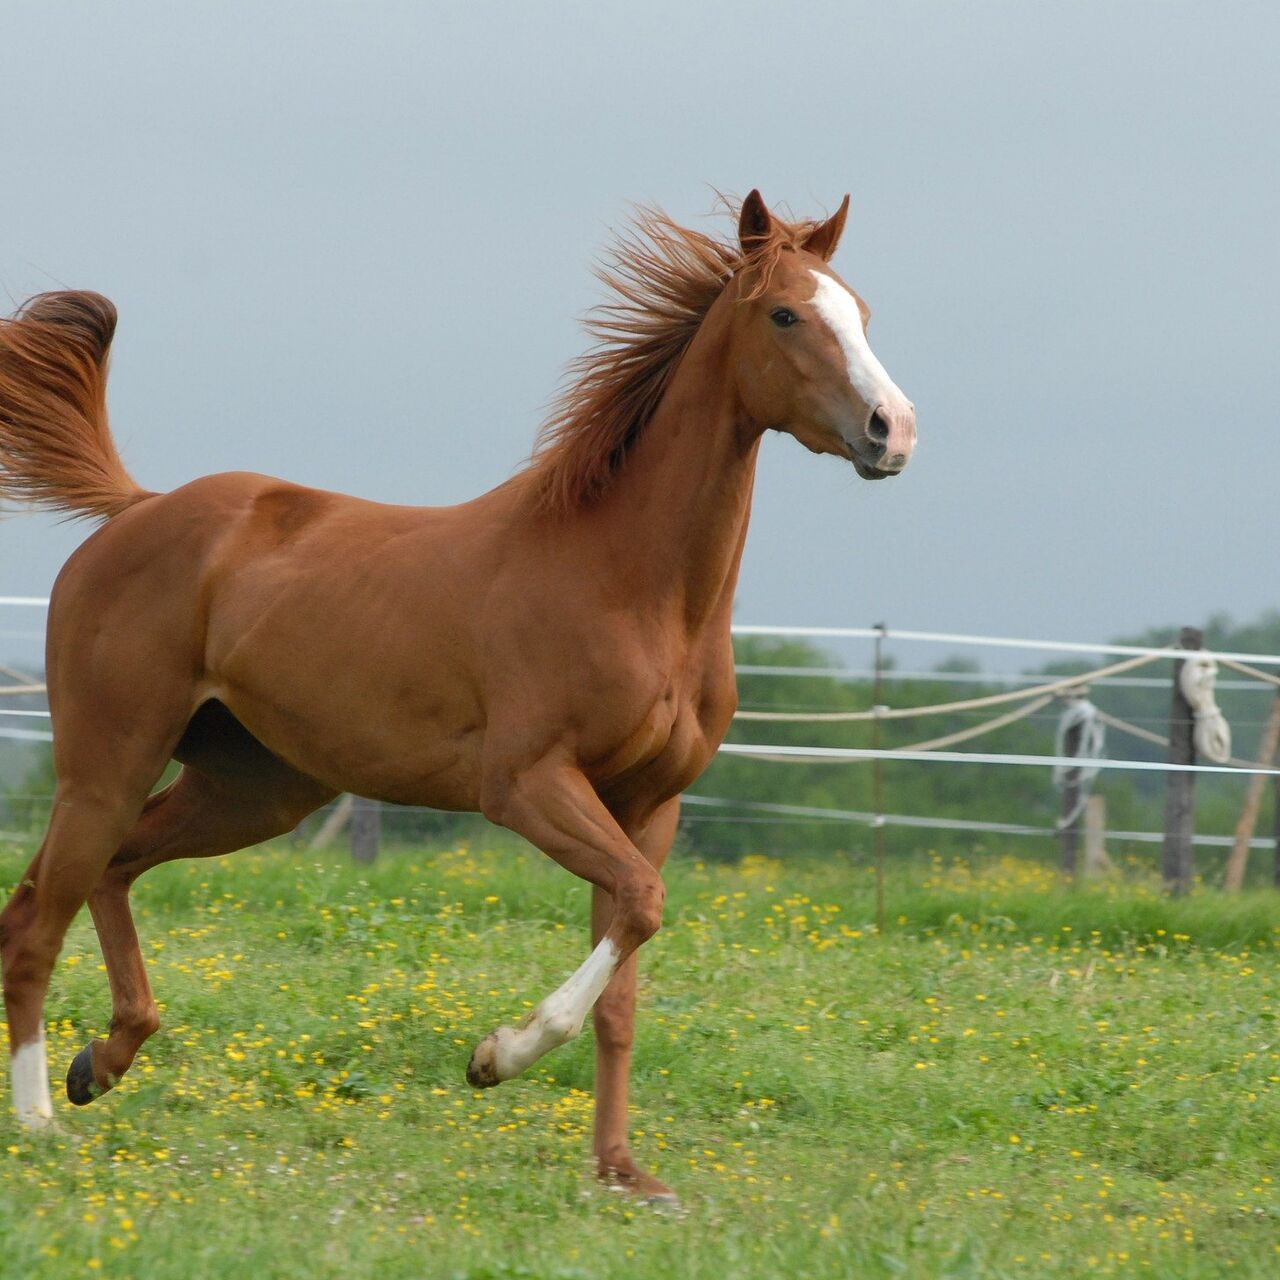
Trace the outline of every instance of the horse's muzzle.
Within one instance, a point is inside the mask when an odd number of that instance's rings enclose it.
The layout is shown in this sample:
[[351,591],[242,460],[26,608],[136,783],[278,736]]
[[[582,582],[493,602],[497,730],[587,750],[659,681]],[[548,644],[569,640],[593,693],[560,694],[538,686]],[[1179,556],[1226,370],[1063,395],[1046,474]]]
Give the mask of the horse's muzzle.
[[905,399],[897,403],[883,404],[874,410],[860,439],[849,444],[850,457],[859,475],[865,479],[883,479],[900,473],[906,466],[914,449],[916,438],[915,408]]

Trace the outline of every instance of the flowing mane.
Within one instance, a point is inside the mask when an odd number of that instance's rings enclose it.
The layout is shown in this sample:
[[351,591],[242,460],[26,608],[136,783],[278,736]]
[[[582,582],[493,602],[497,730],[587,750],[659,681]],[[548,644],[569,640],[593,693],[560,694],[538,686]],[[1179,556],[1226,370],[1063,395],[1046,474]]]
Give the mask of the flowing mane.
[[597,343],[568,366],[568,383],[557,398],[539,434],[529,467],[517,478],[531,486],[538,506],[550,513],[563,513],[594,504],[602,495],[653,414],[678,363],[715,300],[733,275],[747,267],[760,271],[749,297],[765,287],[780,252],[798,246],[817,223],[810,221],[786,222],[774,216],[772,233],[747,253],[734,241],[725,241],[678,225],[659,209],[639,208],[631,227],[616,238],[595,273],[615,297],[589,312],[584,326]]

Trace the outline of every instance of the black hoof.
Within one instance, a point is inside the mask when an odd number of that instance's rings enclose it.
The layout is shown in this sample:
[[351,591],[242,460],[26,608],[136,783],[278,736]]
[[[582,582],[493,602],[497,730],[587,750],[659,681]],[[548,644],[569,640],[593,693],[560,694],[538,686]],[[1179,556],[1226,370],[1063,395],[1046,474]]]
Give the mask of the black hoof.
[[78,1106],[86,1105],[105,1092],[97,1083],[94,1075],[92,1057],[93,1044],[91,1043],[77,1054],[68,1070],[66,1080],[66,1092],[71,1103]]
[[491,1033],[474,1049],[466,1071],[466,1078],[469,1085],[478,1089],[490,1088],[501,1082],[497,1072],[496,1055],[496,1033]]
[[481,1089],[493,1087],[500,1083],[492,1064],[479,1064],[473,1058],[466,1069],[466,1081],[472,1088]]

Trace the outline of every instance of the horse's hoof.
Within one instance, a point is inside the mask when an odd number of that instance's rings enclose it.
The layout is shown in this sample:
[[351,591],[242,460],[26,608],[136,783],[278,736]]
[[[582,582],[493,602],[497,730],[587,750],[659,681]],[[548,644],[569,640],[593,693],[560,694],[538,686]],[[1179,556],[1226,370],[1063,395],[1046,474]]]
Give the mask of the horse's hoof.
[[683,1208],[678,1195],[653,1175],[639,1168],[629,1155],[607,1161],[597,1160],[597,1176],[607,1189],[626,1196],[657,1210],[678,1212]]
[[66,1080],[66,1093],[71,1103],[78,1106],[87,1105],[106,1091],[97,1081],[94,1073],[92,1053],[94,1043],[90,1042],[73,1060],[68,1070]]
[[78,1146],[82,1141],[81,1135],[65,1127],[58,1119],[41,1115],[28,1115],[18,1118],[22,1135],[33,1143],[46,1144],[63,1143]]
[[486,1088],[494,1086],[501,1082],[497,1064],[497,1049],[498,1037],[495,1031],[487,1036],[474,1050],[466,1071],[467,1082],[474,1088]]
[[53,1118],[38,1111],[29,1111],[19,1115],[18,1120],[19,1125],[23,1132],[29,1135],[56,1136],[60,1130]]
[[646,1195],[642,1198],[642,1202],[656,1211],[674,1213],[680,1213],[683,1209],[680,1199],[676,1193],[668,1191]]

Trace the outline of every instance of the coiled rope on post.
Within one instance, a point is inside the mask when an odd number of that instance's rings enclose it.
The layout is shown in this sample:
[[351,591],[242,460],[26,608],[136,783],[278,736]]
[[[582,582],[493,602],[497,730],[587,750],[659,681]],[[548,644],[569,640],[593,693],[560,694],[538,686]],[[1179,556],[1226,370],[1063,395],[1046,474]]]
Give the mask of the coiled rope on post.
[[[1055,756],[1075,758],[1092,762],[1081,765],[1056,764],[1052,771],[1053,784],[1061,791],[1073,784],[1077,789],[1076,800],[1071,812],[1058,818],[1057,829],[1063,830],[1072,826],[1084,812],[1088,801],[1089,791],[1099,772],[1097,761],[1101,759],[1105,745],[1105,729],[1098,710],[1084,693],[1065,700],[1055,737]],[[1068,743],[1074,733],[1074,747],[1068,751]]]
[[1215,693],[1217,663],[1211,656],[1193,653],[1183,661],[1178,678],[1180,692],[1192,709],[1194,720],[1193,738],[1196,750],[1200,755],[1218,764],[1226,763],[1230,759],[1231,737],[1229,725],[1216,702]]

